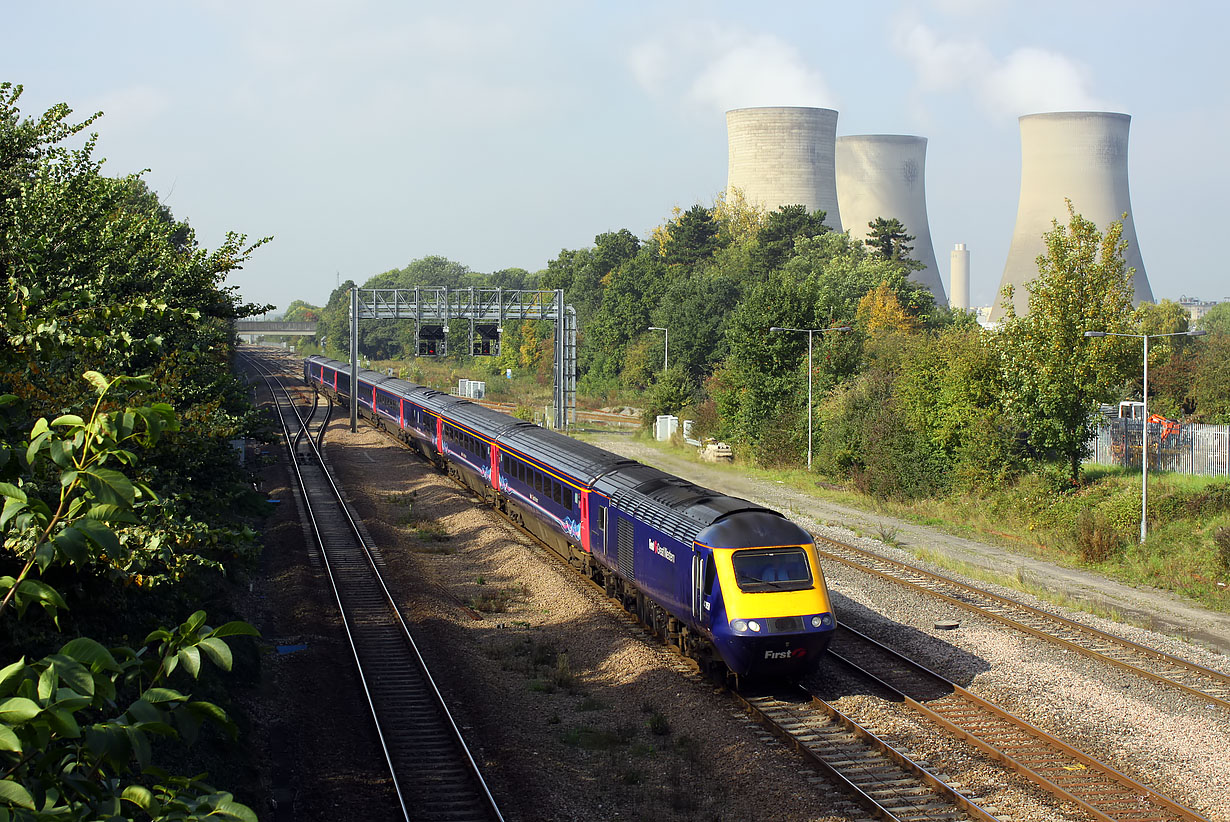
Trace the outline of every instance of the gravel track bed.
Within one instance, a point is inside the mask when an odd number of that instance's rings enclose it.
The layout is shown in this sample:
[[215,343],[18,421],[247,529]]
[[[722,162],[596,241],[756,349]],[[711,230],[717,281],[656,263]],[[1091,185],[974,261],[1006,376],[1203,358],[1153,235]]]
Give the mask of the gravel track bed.
[[388,565],[387,573],[422,650],[459,723],[468,730],[474,752],[509,820],[634,819],[657,820],[815,820],[825,822],[863,818],[861,814],[830,814],[833,804],[850,805],[783,744],[765,742],[763,733],[702,681],[677,669],[682,663],[674,654],[639,637],[606,599],[517,531],[480,507],[473,497],[383,435],[364,426],[353,436],[344,423],[334,422],[326,436],[328,457]]
[[[730,707],[708,684],[683,671],[678,657],[642,638],[604,597],[417,457],[365,425],[354,436],[337,420],[327,433],[327,453],[381,552],[412,628],[509,820],[606,819],[847,820],[864,818],[796,756]],[[1218,822],[1230,822],[1230,767],[1220,753],[1230,744],[1230,717],[1221,709],[982,619],[949,604],[840,566],[825,566],[839,618],[925,663],[960,684]],[[267,626],[281,643],[306,639],[310,650],[277,659],[270,709],[274,731],[260,731],[255,743],[270,750],[275,783],[298,785],[300,814],[272,818],[333,819],[348,794],[351,810],[379,807],[388,785],[375,760],[363,754],[371,724],[342,697],[354,676],[337,641],[333,606],[303,559],[285,559],[299,540],[289,522],[276,528],[283,559],[270,559]],[[1084,817],[964,744],[920,721],[908,708],[883,700],[833,666],[826,666],[807,684],[1001,817],[1014,820],[1076,820]],[[1039,607],[1228,673],[1227,658],[1152,632],[1037,602]],[[792,517],[813,531],[927,567],[907,553],[794,513]],[[956,631],[935,630],[939,618],[961,621]],[[290,732],[294,751],[278,751]],[[763,499],[771,500],[778,489],[765,485]],[[294,707],[305,690],[312,705]],[[291,502],[280,481],[275,496]],[[1027,602],[1019,591],[999,590]]]
[[[1230,819],[1226,798],[1230,796],[1230,763],[1222,754],[1230,745],[1230,713],[1193,696],[1016,631],[942,601],[840,565],[824,568],[840,619],[919,661],[977,695],[1003,707],[1085,753],[1112,766],[1145,785],[1219,822]],[[1087,615],[1066,613],[1062,615],[1211,667],[1224,663],[1220,657],[1168,638]],[[819,526],[815,532],[887,553],[885,545]],[[937,620],[959,620],[958,630],[938,630],[933,626]],[[1054,604],[1029,603],[1055,612]],[[1005,595],[1025,599],[1019,592],[1002,591]],[[950,774],[959,772],[952,766],[944,765]],[[906,555],[903,560],[920,564]]]

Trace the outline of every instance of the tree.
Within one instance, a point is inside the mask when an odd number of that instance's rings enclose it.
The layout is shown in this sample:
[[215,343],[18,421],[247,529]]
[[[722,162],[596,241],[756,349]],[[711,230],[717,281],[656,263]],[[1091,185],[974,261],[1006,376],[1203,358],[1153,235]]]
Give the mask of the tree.
[[1123,338],[1084,339],[1085,330],[1132,333],[1132,271],[1125,268],[1121,221],[1111,223],[1104,233],[1076,212],[1068,201],[1069,220],[1066,226],[1053,221],[1053,229],[1044,236],[1046,253],[1037,258],[1039,276],[1029,284],[1028,314],[1018,317],[1012,307],[1012,286],[1006,287],[1002,298],[1007,313],[999,338],[1009,412],[1028,434],[1028,442],[1036,456],[1064,459],[1073,485],[1081,481],[1081,461],[1087,454],[1091,437],[1096,433],[1097,404],[1115,399],[1115,387],[1123,383],[1140,363],[1136,347]]
[[[233,657],[223,637],[257,634],[249,625],[237,622],[212,629],[205,625],[206,612],[198,611],[175,630],[157,629],[145,639],[146,649],[107,648],[91,638],[77,637],[43,660],[17,659],[0,670],[0,766],[6,774],[0,794],[0,817],[20,819],[132,819],[120,812],[124,800],[151,818],[192,818],[176,812],[190,809],[220,819],[256,822],[251,810],[195,778],[159,777],[150,753],[152,736],[192,740],[203,722],[215,723],[234,734],[234,724],[217,705],[198,701],[170,686],[176,668],[196,679],[202,656],[228,671]],[[91,414],[39,418],[26,437],[10,445],[7,429],[0,453],[2,468],[0,530],[5,548],[23,560],[18,576],[0,576],[0,616],[23,618],[30,605],[37,605],[57,623],[68,606],[61,593],[38,578],[53,566],[89,570],[123,550],[121,531],[138,527],[143,514],[157,498],[148,485],[133,481],[118,468],[135,464],[135,450],[147,448],[178,427],[173,410],[164,403],[105,410],[111,391],[152,388],[146,379],[107,378],[90,371],[84,375],[98,395]],[[15,395],[0,396],[0,408],[16,405]]]
[[690,266],[709,259],[723,245],[719,236],[719,225],[710,210],[698,204],[682,214],[668,227],[666,240],[663,247],[663,258],[667,265],[679,265]]
[[918,320],[903,309],[895,294],[889,287],[887,280],[883,280],[877,287],[870,291],[860,300],[856,314],[856,322],[859,328],[866,333],[873,336],[885,333],[911,331],[918,327]]
[[589,330],[585,336],[588,371],[582,376],[588,388],[599,392],[617,383],[627,344],[643,334],[650,324],[651,312],[659,305],[669,279],[667,266],[647,247],[610,274],[601,307],[591,320]]
[[[740,294],[740,284],[734,276],[718,271],[693,271],[670,276],[660,303],[651,313],[651,325],[670,329],[670,361],[672,369],[679,368],[695,381],[710,372],[713,366],[724,357],[727,349],[725,332],[731,313],[737,305]],[[662,332],[652,332],[655,336],[655,348],[660,352],[665,340]]]
[[[156,778],[149,759],[150,735],[189,737],[203,718],[225,719],[215,706],[191,701],[167,679],[177,667],[195,677],[201,653],[229,668],[230,652],[199,611],[172,630],[157,629],[139,649],[105,647],[84,635],[61,645],[61,653],[37,659],[55,640],[64,613],[74,636],[91,627],[146,636],[152,600],[141,596],[149,583],[176,587],[161,608],[201,599],[215,572],[252,556],[254,536],[243,520],[255,507],[251,478],[240,467],[230,440],[264,433],[244,387],[230,374],[234,320],[273,308],[242,303],[224,280],[259,246],[231,233],[213,253],[199,248],[188,224],[177,221],[136,174],[116,180],[102,174],[92,138],[71,151],[60,143],[89,124],[70,125],[67,106],[55,106],[37,120],[22,120],[16,106],[21,88],[0,83],[0,402],[0,565],[14,573],[0,579],[11,608],[0,605],[0,644],[25,656],[0,670],[0,767],[4,772],[0,819],[192,818],[213,811],[222,819],[252,818],[250,811],[192,779]],[[32,603],[51,616],[57,631],[29,619],[19,630],[13,624]],[[158,379],[106,380],[99,373],[149,373]],[[58,591],[40,576],[52,570]],[[95,391],[81,385],[83,372]]]
[[763,208],[746,200],[743,190],[736,187],[719,193],[715,200],[713,211],[713,216],[719,226],[725,242],[742,243],[754,239],[764,225],[766,214]]
[[1230,302],[1223,302],[1212,307],[1197,323],[1198,327],[1213,334],[1220,334],[1230,336]]
[[813,238],[831,230],[824,222],[827,213],[820,210],[809,212],[805,205],[783,205],[765,217],[762,228],[756,235],[751,256],[754,271],[762,278],[783,265],[794,255],[796,240],[800,238]]
[[878,217],[868,223],[869,233],[864,243],[883,259],[902,264],[910,270],[920,270],[924,267],[917,261],[909,257],[913,249],[912,243],[917,237],[907,234],[905,228],[897,218],[888,218]]
[[321,308],[301,300],[296,299],[291,302],[288,307],[283,316],[283,320],[287,322],[318,322],[321,314]]

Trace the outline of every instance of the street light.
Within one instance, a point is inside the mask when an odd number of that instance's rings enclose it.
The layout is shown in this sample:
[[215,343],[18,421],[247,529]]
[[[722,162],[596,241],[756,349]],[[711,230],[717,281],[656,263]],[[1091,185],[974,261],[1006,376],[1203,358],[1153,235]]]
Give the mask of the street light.
[[1143,339],[1143,375],[1142,398],[1142,502],[1140,532],[1140,543],[1145,542],[1147,533],[1147,476],[1148,454],[1147,448],[1148,432],[1147,394],[1148,388],[1148,361],[1149,339],[1154,338],[1176,336],[1202,336],[1208,334],[1206,330],[1192,330],[1153,335],[1097,331],[1085,331],[1083,336],[1094,338],[1109,336],[1136,338]]
[[810,472],[812,465],[812,359],[813,337],[814,333],[822,333],[832,331],[844,333],[852,331],[852,326],[843,326],[820,329],[806,329],[782,327],[770,327],[770,332],[788,331],[804,333],[808,334],[808,456],[807,465]]
[[648,327],[648,330],[661,331],[665,332],[664,337],[664,372],[669,370],[669,329],[664,327]]

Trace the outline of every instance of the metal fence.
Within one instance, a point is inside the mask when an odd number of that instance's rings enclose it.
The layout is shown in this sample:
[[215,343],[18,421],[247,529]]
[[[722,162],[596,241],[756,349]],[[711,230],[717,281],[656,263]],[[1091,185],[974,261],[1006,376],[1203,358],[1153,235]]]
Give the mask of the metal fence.
[[[1230,426],[1164,423],[1148,423],[1149,469],[1207,476],[1230,476]],[[1114,418],[1103,424],[1093,442],[1093,453],[1091,458],[1094,463],[1139,468],[1141,463],[1142,419]]]

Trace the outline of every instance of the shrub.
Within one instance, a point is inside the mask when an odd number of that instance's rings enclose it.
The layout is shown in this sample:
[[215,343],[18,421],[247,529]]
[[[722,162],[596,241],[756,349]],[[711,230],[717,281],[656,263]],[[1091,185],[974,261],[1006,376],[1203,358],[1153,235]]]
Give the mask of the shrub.
[[1230,527],[1219,527],[1215,532],[1213,537],[1216,547],[1216,555],[1221,569],[1230,575]]
[[1076,547],[1083,561],[1090,563],[1104,562],[1117,556],[1122,552],[1126,542],[1124,534],[1114,528],[1113,524],[1100,512],[1086,509],[1077,517],[1074,532]]

